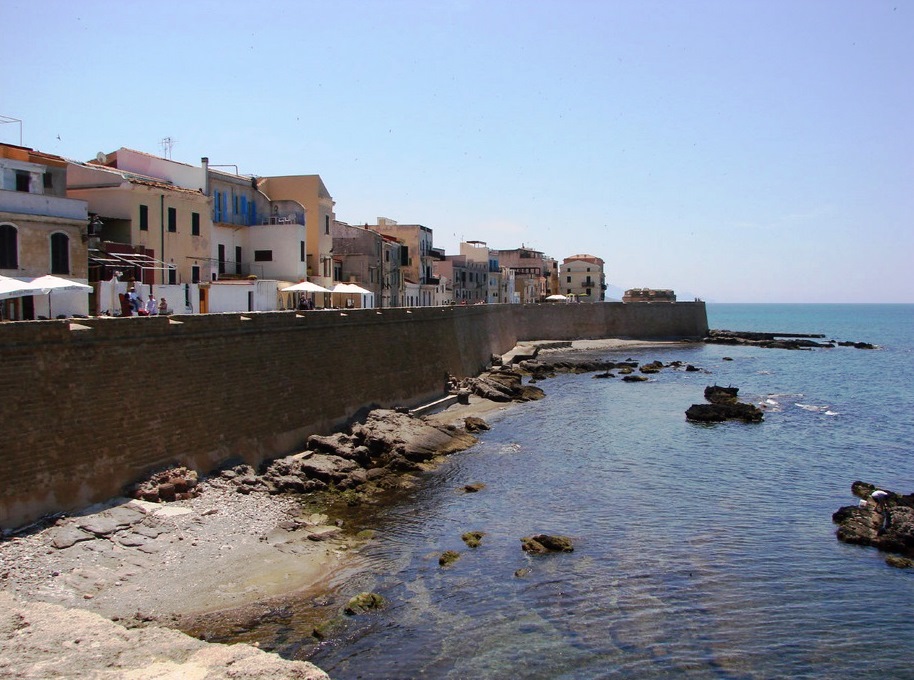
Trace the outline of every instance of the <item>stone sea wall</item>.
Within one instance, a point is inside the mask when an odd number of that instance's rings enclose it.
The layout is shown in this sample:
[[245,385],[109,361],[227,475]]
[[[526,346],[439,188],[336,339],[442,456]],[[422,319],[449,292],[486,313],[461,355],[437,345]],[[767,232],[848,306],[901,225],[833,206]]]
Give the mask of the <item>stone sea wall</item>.
[[700,339],[709,330],[703,302],[667,304],[500,305],[461,307],[305,312],[288,312],[32,322],[0,324],[0,422],[3,428],[0,457],[0,527],[12,529],[48,513],[71,510],[121,494],[125,486],[158,468],[179,463],[205,473],[231,460],[254,465],[301,448],[310,434],[331,432],[371,409],[418,405],[444,395],[449,374],[460,378],[478,374],[495,354],[505,353],[519,341],[605,338]]

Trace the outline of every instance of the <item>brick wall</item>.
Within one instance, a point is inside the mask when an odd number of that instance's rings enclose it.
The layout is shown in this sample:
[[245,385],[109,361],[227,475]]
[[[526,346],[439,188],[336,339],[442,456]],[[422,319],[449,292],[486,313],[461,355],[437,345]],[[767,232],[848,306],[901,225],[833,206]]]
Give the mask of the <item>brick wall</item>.
[[507,305],[298,313],[290,312],[80,320],[77,328],[66,321],[0,323],[0,421],[4,435],[0,441],[0,527],[16,527],[46,513],[73,509],[120,494],[124,487],[155,468],[178,462],[204,473],[233,458],[253,464],[300,449],[309,434],[334,430],[368,408],[418,405],[443,395],[447,375],[468,376],[482,371],[493,353],[504,353],[519,340],[613,337],[702,337],[708,328],[703,303],[667,305]]

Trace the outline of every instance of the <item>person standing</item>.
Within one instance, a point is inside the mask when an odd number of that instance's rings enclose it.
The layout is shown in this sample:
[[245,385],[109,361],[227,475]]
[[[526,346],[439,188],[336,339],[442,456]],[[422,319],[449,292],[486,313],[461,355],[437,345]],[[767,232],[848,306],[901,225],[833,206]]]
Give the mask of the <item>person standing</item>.
[[156,315],[158,312],[158,307],[157,302],[154,296],[151,293],[146,302],[146,310],[149,316]]

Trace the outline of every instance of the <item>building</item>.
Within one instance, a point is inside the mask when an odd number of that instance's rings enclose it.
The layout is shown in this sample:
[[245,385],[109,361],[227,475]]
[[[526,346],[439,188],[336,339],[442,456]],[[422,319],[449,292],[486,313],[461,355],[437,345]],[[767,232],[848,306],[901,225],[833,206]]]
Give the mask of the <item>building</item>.
[[650,303],[656,302],[663,303],[672,303],[676,302],[676,296],[673,290],[667,289],[657,289],[642,288],[638,289],[632,289],[626,290],[621,301],[625,303],[643,302]]
[[553,279],[553,272],[555,268],[555,261],[542,252],[523,246],[521,248],[508,250],[491,250],[492,254],[497,258],[501,266],[509,269],[514,277],[514,292],[518,301],[525,304],[540,302],[545,299]]
[[[298,175],[294,176],[257,177],[256,185],[274,204],[280,201],[291,201],[302,206],[307,217],[307,226],[305,244],[305,266],[303,274],[310,281],[329,289],[333,284],[333,248],[332,225],[335,219],[334,202],[320,175]],[[281,216],[283,212],[281,206],[277,211],[277,216]]]
[[502,284],[503,274],[498,257],[488,248],[486,243],[482,241],[468,241],[460,243],[460,254],[466,257],[468,261],[482,264],[485,268],[486,273],[484,301],[491,304],[509,302],[511,301],[504,293],[504,288]]
[[[30,279],[49,274],[83,283],[88,283],[88,244],[89,232],[87,202],[67,196],[68,162],[63,158],[24,147],[0,143],[0,275],[16,278]],[[49,295],[34,295],[0,301],[0,319],[32,319],[52,316],[51,299]],[[87,294],[61,291],[53,293],[53,315],[87,314],[89,310]]]
[[[279,281],[285,284],[304,280],[307,275],[307,218],[305,206],[294,200],[272,200],[260,189],[257,177],[237,174],[237,166],[218,166],[210,164],[208,158],[204,157],[200,162],[206,174],[205,193],[211,198],[214,248],[214,254],[200,273],[202,281],[221,281],[254,277],[258,279]],[[221,167],[234,167],[235,173],[217,170]]]
[[213,231],[209,199],[205,193],[205,172],[200,168],[124,148],[107,154],[100,152],[95,160],[87,163],[69,162],[67,178],[67,192],[70,197],[87,201],[90,212],[97,215],[101,223],[90,246],[91,280],[109,280],[115,271],[120,271],[126,279],[149,285],[175,285],[200,281],[202,266],[211,259]]
[[561,288],[556,292],[569,296],[575,296],[580,302],[601,302],[605,300],[605,293],[606,287],[604,269],[604,260],[593,255],[585,254],[577,254],[564,259],[560,270]]
[[446,292],[434,271],[433,263],[444,259],[444,251],[433,247],[433,233],[430,228],[416,224],[399,224],[394,220],[378,216],[376,224],[364,227],[395,239],[402,244],[400,267],[404,282],[404,306],[436,306],[446,303]]

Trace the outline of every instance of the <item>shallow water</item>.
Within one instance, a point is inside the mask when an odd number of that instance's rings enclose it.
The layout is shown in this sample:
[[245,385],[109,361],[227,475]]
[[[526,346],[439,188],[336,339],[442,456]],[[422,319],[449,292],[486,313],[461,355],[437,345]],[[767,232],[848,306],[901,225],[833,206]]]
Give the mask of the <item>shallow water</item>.
[[[714,328],[824,333],[839,340],[865,340],[882,346],[874,352],[847,348],[795,351],[704,345],[591,354],[603,358],[691,362],[705,372],[665,369],[645,384],[567,374],[541,383],[548,397],[496,414],[477,447],[452,457],[400,503],[377,511],[378,537],[362,550],[365,569],[338,587],[341,595],[371,588],[389,601],[384,611],[354,618],[337,638],[324,642],[310,658],[335,678],[540,678],[649,677],[768,678],[777,676],[842,678],[863,673],[912,678],[914,572],[889,568],[878,551],[837,543],[830,514],[854,501],[849,487],[856,478],[905,492],[914,491],[914,429],[910,415],[914,406],[914,306],[709,305],[709,322]],[[689,404],[701,402],[705,385],[738,385],[741,397],[767,409],[763,424],[692,425],[683,418]],[[574,553],[531,557],[520,550],[520,537],[539,532],[566,534],[575,540]],[[282,640],[264,639],[263,644],[293,658],[312,650],[288,631]],[[468,549],[459,538],[469,529],[487,532],[479,549]],[[458,550],[462,558],[446,569],[437,564],[443,550]],[[458,493],[459,487],[479,480],[487,486],[477,494]]]

